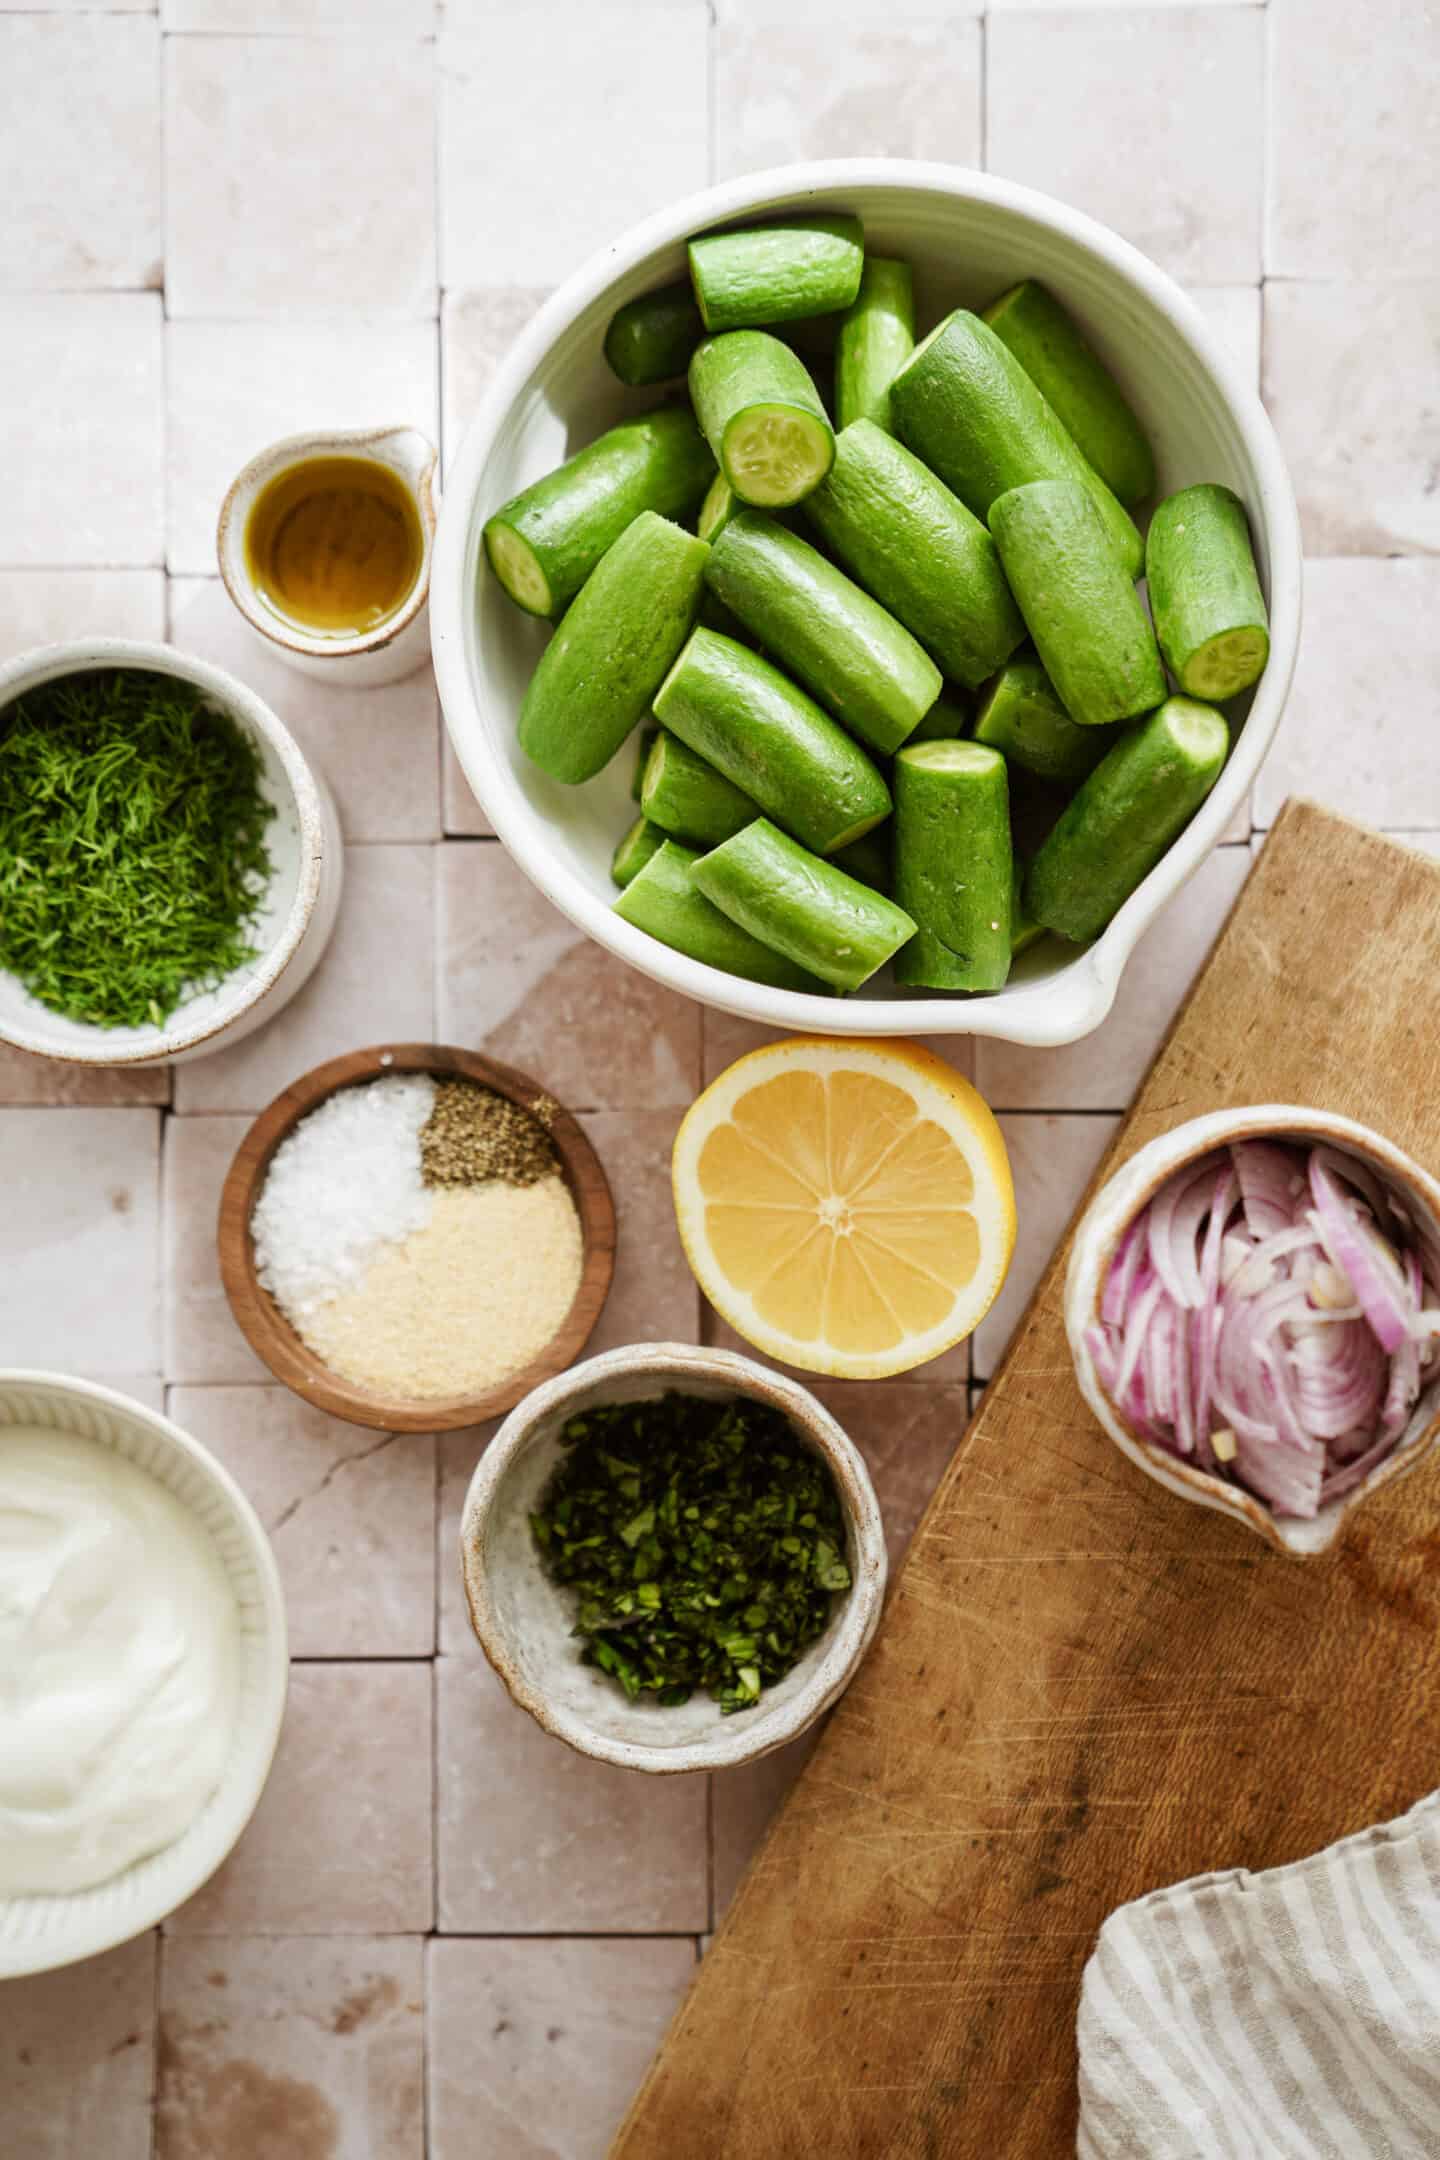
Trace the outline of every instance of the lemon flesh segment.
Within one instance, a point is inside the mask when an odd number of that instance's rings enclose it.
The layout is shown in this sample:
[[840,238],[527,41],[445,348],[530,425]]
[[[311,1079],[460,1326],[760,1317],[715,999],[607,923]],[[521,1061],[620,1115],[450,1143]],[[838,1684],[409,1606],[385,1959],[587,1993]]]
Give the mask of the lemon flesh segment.
[[693,1104],[677,1137],[674,1167],[677,1212],[688,1257],[707,1296],[738,1331],[771,1354],[812,1369],[859,1377],[908,1370],[969,1333],[993,1300],[1007,1269],[1014,1238],[1013,1194],[1002,1137],[986,1104],[961,1076],[916,1045],[805,1041],[770,1046],[739,1061]]

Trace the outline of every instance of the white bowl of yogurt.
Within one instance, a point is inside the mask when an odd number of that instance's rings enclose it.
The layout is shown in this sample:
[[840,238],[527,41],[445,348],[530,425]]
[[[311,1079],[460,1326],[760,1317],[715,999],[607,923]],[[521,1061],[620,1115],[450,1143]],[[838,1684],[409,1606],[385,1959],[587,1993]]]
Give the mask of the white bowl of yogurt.
[[104,1386],[42,1371],[0,1370],[0,1979],[52,1969],[101,1952],[153,1926],[191,1896],[226,1858],[252,1814],[273,1761],[289,1677],[286,1622],[276,1562],[262,1526],[239,1486],[202,1446],[163,1416]]

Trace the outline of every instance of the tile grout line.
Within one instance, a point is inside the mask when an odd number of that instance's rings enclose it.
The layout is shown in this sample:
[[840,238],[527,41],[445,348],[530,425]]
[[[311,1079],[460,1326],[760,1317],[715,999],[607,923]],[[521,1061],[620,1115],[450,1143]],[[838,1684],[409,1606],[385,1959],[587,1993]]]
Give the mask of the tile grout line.
[[170,101],[169,33],[158,10],[164,0],[157,0],[157,65],[159,73],[160,214],[161,270],[160,378],[162,405],[160,436],[162,453],[160,558],[165,580],[165,640],[174,643],[173,605],[170,581],[169,544],[171,526],[172,408],[170,357],[169,237],[171,216]]
[[718,163],[718,140],[717,47],[719,39],[718,0],[706,0],[707,30],[705,46],[706,74],[706,119],[707,141],[706,170],[707,185],[713,186],[716,182]]
[[988,171],[989,131],[989,13],[988,0],[986,1],[978,21],[979,45],[979,137],[978,165],[982,172]]
[[147,2106],[148,2124],[148,2152],[151,2160],[157,2160],[158,2117],[161,2065],[161,2027],[164,1993],[164,1964],[166,1941],[163,1927],[157,1924],[155,1931],[155,1953],[153,1987],[153,2024],[149,2089]]
[[[1267,355],[1267,304],[1266,297],[1271,251],[1271,201],[1274,172],[1274,109],[1275,75],[1273,46],[1276,35],[1267,7],[1261,22],[1261,81],[1262,95],[1259,260],[1260,273],[1258,291],[1259,314],[1258,337],[1259,378],[1257,394],[1264,401]],[[1251,827],[1252,840],[1256,829],[1252,806]],[[1303,576],[1304,540],[1302,528],[1301,544]]]

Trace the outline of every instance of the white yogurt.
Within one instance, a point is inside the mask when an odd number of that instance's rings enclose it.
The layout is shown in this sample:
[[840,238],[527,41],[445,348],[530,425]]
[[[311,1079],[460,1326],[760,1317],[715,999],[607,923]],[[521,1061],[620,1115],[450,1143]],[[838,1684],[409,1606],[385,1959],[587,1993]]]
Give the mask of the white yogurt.
[[104,1445],[67,1434],[19,1427],[0,1431],[0,1895],[77,1891],[100,1883],[181,1836],[220,1783],[232,1738],[238,1685],[239,1617],[225,1569],[203,1528],[159,1481]]

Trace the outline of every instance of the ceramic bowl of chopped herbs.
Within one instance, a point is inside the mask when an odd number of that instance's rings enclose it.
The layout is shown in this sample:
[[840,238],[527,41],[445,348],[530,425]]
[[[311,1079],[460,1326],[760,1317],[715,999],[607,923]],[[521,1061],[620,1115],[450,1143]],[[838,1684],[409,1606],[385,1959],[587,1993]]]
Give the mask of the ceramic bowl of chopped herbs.
[[177,1061],[200,1057],[260,1026],[299,990],[323,955],[339,906],[343,863],[339,825],[328,789],[272,710],[233,676],[165,645],[99,638],[35,649],[0,667],[0,1041],[37,1054],[97,1067]]
[[511,1414],[479,1460],[463,1509],[459,1556],[473,1629],[510,1694],[547,1731],[585,1755],[636,1771],[674,1773],[724,1768],[761,1757],[797,1737],[832,1705],[853,1677],[877,1627],[887,1574],[880,1508],[862,1458],[837,1422],[803,1386],[737,1353],[649,1342],[595,1356],[534,1390]]

